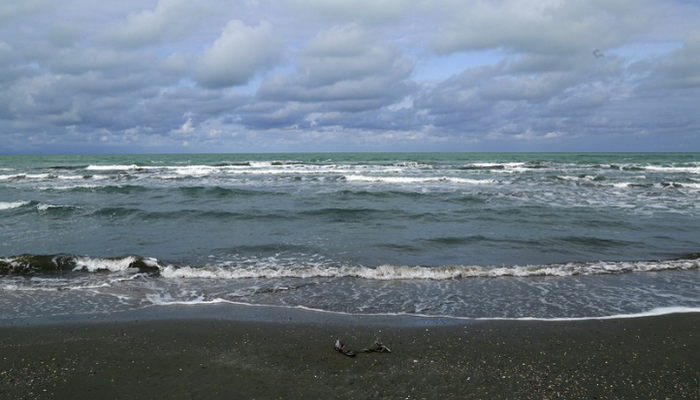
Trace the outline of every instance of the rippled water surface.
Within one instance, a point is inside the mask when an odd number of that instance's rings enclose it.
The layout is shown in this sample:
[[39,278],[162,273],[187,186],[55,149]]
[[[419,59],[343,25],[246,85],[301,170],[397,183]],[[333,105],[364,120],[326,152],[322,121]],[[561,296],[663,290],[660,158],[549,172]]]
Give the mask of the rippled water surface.
[[9,306],[0,310],[0,318],[79,313],[98,313],[168,304],[232,302],[279,305],[349,313],[410,314],[475,318],[569,318],[635,314],[666,307],[699,307],[700,197],[700,154],[238,154],[232,155],[32,156],[0,156],[0,298]]

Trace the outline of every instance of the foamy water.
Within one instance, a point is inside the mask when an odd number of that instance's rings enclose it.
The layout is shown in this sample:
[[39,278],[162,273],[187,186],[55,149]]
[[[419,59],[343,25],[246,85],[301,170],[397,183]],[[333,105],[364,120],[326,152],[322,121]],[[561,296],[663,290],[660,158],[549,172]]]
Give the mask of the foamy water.
[[295,155],[185,155],[0,157],[0,218],[5,229],[0,232],[0,296],[7,307],[0,310],[0,318],[101,313],[174,304],[201,305],[227,303],[280,306],[350,314],[414,315],[456,318],[567,319],[645,315],[661,310],[695,310],[699,303],[700,155],[690,154],[299,154]]

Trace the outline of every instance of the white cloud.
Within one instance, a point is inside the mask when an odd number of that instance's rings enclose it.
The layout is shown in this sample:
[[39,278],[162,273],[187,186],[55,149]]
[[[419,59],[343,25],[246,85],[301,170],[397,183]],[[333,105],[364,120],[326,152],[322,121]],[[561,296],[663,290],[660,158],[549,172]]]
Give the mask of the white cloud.
[[180,135],[191,135],[195,130],[191,117],[188,117],[185,123],[181,125],[181,126],[175,133],[179,134]]
[[203,87],[216,88],[244,85],[258,73],[262,72],[272,67],[281,59],[283,50],[282,40],[275,35],[272,25],[268,22],[263,22],[256,26],[249,26],[238,20],[232,20],[226,26],[220,36],[211,47],[206,50],[200,59],[197,80]]

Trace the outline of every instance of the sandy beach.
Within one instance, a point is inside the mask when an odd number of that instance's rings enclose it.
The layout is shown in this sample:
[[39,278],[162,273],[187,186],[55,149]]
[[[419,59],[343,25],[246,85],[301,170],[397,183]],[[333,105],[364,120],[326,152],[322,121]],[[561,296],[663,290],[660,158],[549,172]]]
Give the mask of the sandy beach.
[[[234,316],[210,312],[194,317],[196,309],[180,314],[176,308],[160,314],[137,314],[96,320],[20,321],[0,327],[0,397],[6,399],[203,399],[384,398],[409,399],[461,398],[466,399],[619,399],[642,398],[671,399],[700,397],[700,314],[683,314],[625,319],[545,322],[539,321],[455,321],[403,318],[338,316],[293,310],[238,308]],[[332,348],[337,337],[358,354],[350,358]],[[361,352],[375,342],[379,338],[392,352]]]

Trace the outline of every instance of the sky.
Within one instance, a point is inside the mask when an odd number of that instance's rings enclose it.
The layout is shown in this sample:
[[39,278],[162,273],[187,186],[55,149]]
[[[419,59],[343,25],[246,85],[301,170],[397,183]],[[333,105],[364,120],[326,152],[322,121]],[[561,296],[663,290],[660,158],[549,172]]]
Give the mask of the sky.
[[700,151],[700,0],[119,0],[3,0],[0,4],[0,154],[81,153],[423,151]]

